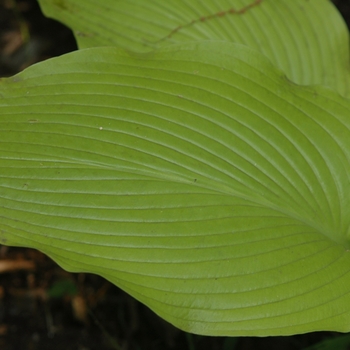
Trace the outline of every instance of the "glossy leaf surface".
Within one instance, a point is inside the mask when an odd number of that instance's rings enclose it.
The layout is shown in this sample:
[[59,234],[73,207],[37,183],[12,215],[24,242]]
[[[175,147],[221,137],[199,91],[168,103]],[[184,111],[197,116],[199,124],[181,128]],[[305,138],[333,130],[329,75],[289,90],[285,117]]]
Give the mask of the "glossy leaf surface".
[[299,84],[311,85],[320,84],[332,87],[345,96],[350,95],[349,60],[349,37],[347,28],[342,18],[329,0],[264,0],[260,1],[244,0],[106,0],[102,2],[94,0],[39,0],[45,14],[61,21],[73,29],[80,48],[114,45],[138,52],[150,51],[160,47],[188,41],[209,40],[224,40],[243,44],[262,53],[277,67],[284,71],[289,79]]
[[3,244],[35,247],[48,254],[68,270],[98,273],[112,281],[176,326],[190,332],[213,335],[284,335],[320,330],[349,331],[350,285],[349,227],[350,223],[350,106],[349,101],[324,88],[300,87],[290,82],[260,54],[241,45],[217,43],[198,43],[165,49],[161,52],[144,55],[127,54],[114,48],[87,49],[31,67],[15,77],[0,81],[0,239]]

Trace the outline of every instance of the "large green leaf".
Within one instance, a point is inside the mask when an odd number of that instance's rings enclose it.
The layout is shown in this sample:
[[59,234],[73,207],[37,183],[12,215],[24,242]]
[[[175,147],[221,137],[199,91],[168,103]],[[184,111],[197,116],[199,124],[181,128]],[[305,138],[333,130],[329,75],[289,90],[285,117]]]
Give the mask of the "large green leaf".
[[130,55],[113,48],[87,49],[34,66],[14,77],[0,81],[0,241],[5,244],[35,247],[48,254],[68,270],[98,273],[112,281],[178,327],[191,332],[214,335],[271,335],[300,333],[318,330],[350,331],[350,257],[349,252],[350,196],[350,102],[326,88],[300,87],[290,82],[261,55],[241,45],[210,42],[184,45],[145,55]]
[[[262,53],[287,74],[288,78],[299,84],[321,84],[333,87],[344,96],[350,95],[349,61],[349,35],[344,21],[329,0],[263,0],[259,1],[245,0],[110,0],[99,1],[93,0],[39,0],[46,15],[53,17],[65,23],[74,30],[79,46],[83,48],[96,46],[115,45],[136,51],[148,51],[160,46],[187,41],[212,39],[231,41],[244,44]],[[236,13],[221,13],[230,9],[236,9]],[[214,15],[219,13],[224,14],[223,16]]]

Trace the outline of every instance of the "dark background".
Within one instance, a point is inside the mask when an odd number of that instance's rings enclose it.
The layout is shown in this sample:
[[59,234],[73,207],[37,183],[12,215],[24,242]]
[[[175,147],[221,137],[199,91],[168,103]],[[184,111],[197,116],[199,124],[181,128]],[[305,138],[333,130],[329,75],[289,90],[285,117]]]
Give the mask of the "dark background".
[[[343,335],[331,332],[323,332],[287,337],[249,338],[202,337],[185,333],[175,328],[155,315],[147,308],[113,285],[98,276],[87,274],[70,274],[62,270],[53,262],[38,251],[0,246],[0,350],[165,350],[169,349],[182,350],[282,350],[295,350],[304,349],[327,339],[343,339]],[[75,40],[70,30],[57,22],[43,17],[36,0],[0,0],[0,77],[10,76],[37,62],[72,51],[77,49]],[[350,0],[333,0],[343,16],[349,27],[350,19]],[[350,346],[337,345],[333,350],[347,350]],[[344,339],[344,344],[350,344],[350,340]]]

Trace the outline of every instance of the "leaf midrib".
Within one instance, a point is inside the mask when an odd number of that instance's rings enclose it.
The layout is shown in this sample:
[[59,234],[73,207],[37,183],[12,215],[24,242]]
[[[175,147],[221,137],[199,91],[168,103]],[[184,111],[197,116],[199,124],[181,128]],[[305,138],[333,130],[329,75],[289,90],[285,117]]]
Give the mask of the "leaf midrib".
[[334,240],[334,235],[322,226],[313,221],[301,216],[297,213],[277,205],[265,198],[256,198],[235,191],[224,183],[216,182],[219,186],[211,186],[207,183],[203,183],[203,179],[209,180],[211,179],[202,176],[198,176],[197,181],[193,183],[193,178],[191,177],[186,178],[182,175],[173,173],[162,173],[154,171],[144,171],[140,169],[129,168],[125,166],[117,168],[113,166],[109,166],[105,164],[94,162],[88,162],[73,158],[64,157],[60,157],[60,159],[50,159],[50,162],[59,162],[74,165],[81,165],[85,168],[92,169],[121,170],[136,175],[146,176],[148,180],[160,181],[164,181],[164,184],[171,182],[206,190],[200,194],[214,194],[243,200],[254,205],[273,210],[297,221],[313,229],[333,241],[347,247],[345,239],[341,242]]

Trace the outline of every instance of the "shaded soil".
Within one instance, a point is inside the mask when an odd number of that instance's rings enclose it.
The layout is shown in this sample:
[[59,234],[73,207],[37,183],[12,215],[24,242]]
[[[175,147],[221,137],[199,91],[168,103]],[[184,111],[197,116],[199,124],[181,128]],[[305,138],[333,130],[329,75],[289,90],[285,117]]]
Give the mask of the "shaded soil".
[[54,56],[58,56],[77,49],[77,45],[71,30],[59,23],[43,16],[36,0],[0,0],[0,77],[9,76],[17,73],[30,65]]
[[[278,350],[299,350],[315,344],[324,339],[338,337],[335,333],[315,333],[291,337],[255,338],[222,338],[197,336],[188,334],[176,329],[161,319],[144,306],[113,285],[98,276],[87,274],[71,274],[64,271],[47,257],[36,250],[0,247],[0,350],[103,350],[117,349],[130,350],[165,350],[169,349],[208,350],[257,350],[261,349]],[[76,49],[75,40],[70,30],[58,23],[43,17],[35,0],[0,0],[0,77],[10,76],[32,64]],[[346,0],[334,0],[347,22],[350,23],[350,2]]]

